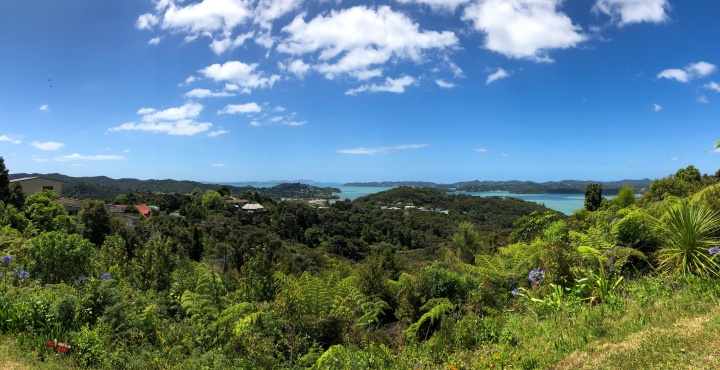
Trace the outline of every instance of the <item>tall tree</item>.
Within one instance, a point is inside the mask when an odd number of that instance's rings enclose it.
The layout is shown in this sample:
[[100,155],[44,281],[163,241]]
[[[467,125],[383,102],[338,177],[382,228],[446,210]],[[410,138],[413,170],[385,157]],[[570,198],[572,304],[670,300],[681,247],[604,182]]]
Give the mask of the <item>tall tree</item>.
[[584,207],[589,211],[593,211],[597,210],[600,206],[602,201],[602,185],[598,183],[591,183],[586,187],[585,192],[585,196]]
[[4,158],[0,156],[0,201],[1,201],[7,204],[11,194],[11,192],[8,173],[9,173],[5,166],[4,162]]
[[104,203],[99,200],[86,200],[83,205],[78,215],[78,220],[84,225],[83,236],[89,240],[98,247],[102,245],[106,236],[110,234],[111,230],[110,221],[111,217],[110,213]]

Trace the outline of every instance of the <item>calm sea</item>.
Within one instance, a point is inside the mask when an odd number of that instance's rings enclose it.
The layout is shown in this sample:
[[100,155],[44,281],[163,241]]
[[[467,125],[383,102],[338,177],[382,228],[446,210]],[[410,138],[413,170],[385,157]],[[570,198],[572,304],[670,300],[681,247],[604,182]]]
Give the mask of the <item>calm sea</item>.
[[[455,194],[466,194],[476,196],[504,196],[517,198],[541,204],[551,209],[570,215],[576,210],[584,207],[584,194],[513,194],[503,191],[494,191],[492,192],[455,192]],[[369,187],[347,186],[337,183],[312,183],[311,185],[319,187],[331,187],[338,188],[343,192],[337,195],[342,199],[348,199],[353,200],[362,196],[392,189],[392,187]],[[271,187],[277,185],[277,183],[250,183],[255,187]],[[241,186],[241,183],[232,183],[232,185]]]

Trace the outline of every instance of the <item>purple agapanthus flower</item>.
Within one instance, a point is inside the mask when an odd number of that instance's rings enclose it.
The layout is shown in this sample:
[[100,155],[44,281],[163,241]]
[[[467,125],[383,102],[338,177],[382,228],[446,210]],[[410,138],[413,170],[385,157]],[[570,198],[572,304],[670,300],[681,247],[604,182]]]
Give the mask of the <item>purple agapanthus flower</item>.
[[713,257],[720,255],[720,246],[713,246],[708,249],[708,253]]
[[88,282],[88,278],[83,274],[80,274],[76,282],[78,286],[86,283]]
[[16,270],[16,272],[19,278],[22,279],[28,278],[30,274],[27,271],[23,270]]
[[513,296],[517,296],[521,294],[521,292],[520,288],[516,288],[512,290],[511,293]]
[[9,265],[13,260],[12,256],[8,255],[7,255],[0,257],[0,265]]
[[101,279],[106,280],[111,280],[112,278],[112,277],[109,273],[105,273],[101,275]]
[[528,278],[532,284],[541,284],[543,279],[545,275],[545,271],[543,270],[539,267],[538,267],[531,270],[528,276]]

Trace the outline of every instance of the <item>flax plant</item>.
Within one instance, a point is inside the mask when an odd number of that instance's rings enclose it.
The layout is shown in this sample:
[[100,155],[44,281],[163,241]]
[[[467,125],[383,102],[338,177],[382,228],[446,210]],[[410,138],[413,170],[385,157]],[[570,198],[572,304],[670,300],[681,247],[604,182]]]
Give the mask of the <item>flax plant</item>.
[[662,238],[662,246],[658,253],[658,267],[661,272],[669,275],[686,277],[691,275],[704,276],[716,276],[720,270],[720,265],[709,252],[709,248],[720,243],[717,233],[720,228],[720,215],[701,204],[690,205],[688,201],[682,201],[678,205],[668,209],[667,213],[668,219]]

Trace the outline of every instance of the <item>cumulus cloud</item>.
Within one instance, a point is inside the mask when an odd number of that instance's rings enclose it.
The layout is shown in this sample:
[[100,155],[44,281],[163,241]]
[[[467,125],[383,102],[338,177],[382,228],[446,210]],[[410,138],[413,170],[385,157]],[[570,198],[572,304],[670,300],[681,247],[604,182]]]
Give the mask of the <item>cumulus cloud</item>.
[[211,42],[210,47],[216,55],[220,55],[227,51],[231,51],[244,44],[246,40],[254,36],[254,32],[249,32],[240,35],[234,38],[228,37],[224,37],[221,39],[215,39]]
[[445,81],[441,79],[436,79],[435,82],[439,87],[447,89],[454,88],[455,86],[455,84],[448,82]]
[[720,92],[720,84],[714,81],[712,81],[703,85],[704,88],[718,92]]
[[469,2],[469,0],[396,0],[400,3],[411,3],[427,5],[432,9],[436,11],[444,11],[453,12],[461,5],[465,4]]
[[212,137],[216,137],[225,134],[229,133],[229,131],[222,129],[221,130],[217,130],[209,132],[207,135],[207,136]]
[[495,72],[493,73],[488,76],[486,81],[486,85],[488,85],[500,79],[506,78],[510,76],[510,74],[502,68],[500,68]]
[[384,84],[380,85],[375,84],[367,85],[363,85],[357,88],[348,90],[345,94],[350,95],[355,95],[362,92],[383,92],[402,93],[405,91],[405,87],[415,84],[416,81],[415,78],[408,76],[403,76],[399,78],[394,79],[387,77]]
[[708,97],[704,95],[702,95],[697,98],[697,101],[704,104],[708,104],[709,102]]
[[257,4],[254,13],[254,22],[266,29],[271,29],[273,21],[297,9],[302,4],[303,0],[285,0],[281,1],[275,0],[260,0]]
[[369,148],[361,147],[350,149],[344,149],[336,151],[339,153],[348,154],[362,154],[367,155],[388,154],[395,151],[413,149],[423,148],[427,147],[427,144],[409,144],[407,145],[401,145],[395,146],[381,147]]
[[53,150],[57,150],[65,146],[63,145],[65,144],[58,142],[51,142],[53,141],[43,142],[33,141],[30,145],[38,149],[43,150],[51,151]]
[[320,15],[308,22],[304,20],[305,14],[300,15],[281,30],[288,36],[276,47],[278,51],[292,55],[317,54],[318,63],[312,67],[330,79],[343,75],[348,75],[360,80],[380,76],[382,72],[381,66],[392,60],[408,60],[418,63],[422,61],[426,51],[433,49],[441,50],[451,48],[458,44],[458,40],[453,32],[422,31],[417,24],[404,14],[394,11],[388,6],[380,6],[376,10],[363,6],[358,6],[347,9],[333,10],[328,14]]
[[702,61],[695,63],[691,63],[684,67],[684,69],[666,69],[657,74],[657,78],[675,79],[680,82],[686,83],[693,79],[707,76],[715,72],[717,69],[716,65]]
[[192,102],[187,102],[182,106],[159,111],[153,108],[142,108],[138,110],[137,114],[141,115],[141,122],[129,122],[109,129],[109,131],[146,131],[156,133],[163,133],[171,135],[194,135],[201,132],[207,131],[212,127],[212,123],[203,123],[195,121],[204,107],[200,104]]
[[21,140],[11,136],[7,135],[0,135],[0,142],[8,142],[12,144],[20,144],[21,142]]
[[159,44],[159,43],[161,39],[160,37],[155,37],[151,39],[148,42],[149,45],[155,45]]
[[118,155],[81,155],[77,153],[73,154],[64,156],[60,156],[53,158],[53,161],[63,162],[72,161],[93,161],[114,160],[121,160],[125,158]]
[[262,108],[255,102],[243,104],[234,104],[228,105],[216,113],[220,114],[238,114],[257,113],[261,112]]
[[301,60],[294,60],[288,63],[280,63],[279,66],[281,69],[286,70],[294,74],[299,78],[303,78],[310,69],[312,67]]
[[485,153],[483,152],[488,152],[489,150],[485,148],[479,148],[475,149],[476,152]]
[[465,7],[462,19],[471,22],[476,30],[485,33],[485,40],[484,47],[489,50],[494,51],[511,58],[533,60],[539,62],[551,62],[548,52],[553,49],[562,49],[574,47],[588,39],[579,26],[574,25],[567,15],[557,10],[562,0],[480,0]]
[[250,93],[252,89],[271,87],[280,77],[276,75],[265,77],[262,72],[256,72],[257,63],[252,64],[248,64],[238,61],[230,61],[223,64],[214,64],[200,70],[204,76],[218,82],[228,82],[240,86],[245,93]]
[[46,104],[44,104],[39,107],[40,112],[41,111],[49,111],[49,106]]
[[593,11],[602,13],[608,15],[622,27],[625,25],[644,22],[657,23],[665,22],[668,18],[666,12],[670,6],[668,0],[597,0],[593,8]]
[[184,96],[187,98],[197,98],[220,97],[229,97],[234,96],[237,94],[225,92],[227,91],[214,92],[210,90],[206,89],[202,89],[198,88],[199,89],[194,89],[188,92]]
[[660,105],[655,103],[654,105],[653,103],[653,108],[652,106],[653,111],[658,112],[662,109],[662,105],[661,107]]

